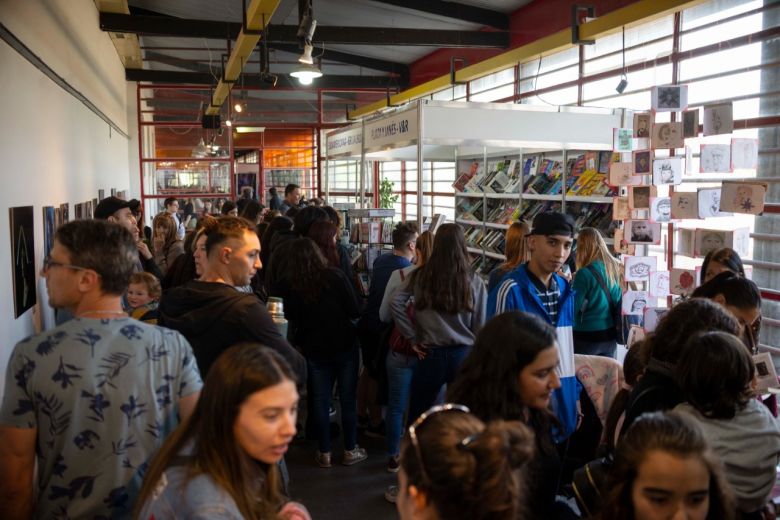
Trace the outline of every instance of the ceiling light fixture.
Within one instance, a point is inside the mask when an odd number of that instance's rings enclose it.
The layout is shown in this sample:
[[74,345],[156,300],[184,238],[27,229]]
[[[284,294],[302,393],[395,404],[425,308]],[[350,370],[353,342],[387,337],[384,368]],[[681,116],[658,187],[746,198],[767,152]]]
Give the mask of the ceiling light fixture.
[[296,35],[299,41],[299,46],[303,49],[303,53],[298,59],[299,62],[307,65],[313,65],[314,62],[312,57],[313,47],[312,40],[316,29],[317,23],[313,16],[311,1],[309,1],[305,11],[299,16],[300,20],[298,30]]
[[625,56],[625,26],[622,29],[622,57],[623,65],[622,70],[621,79],[619,83],[616,88],[616,90],[619,94],[623,94],[628,84],[626,73]]
[[311,85],[314,79],[318,78],[323,76],[323,73],[316,66],[304,64],[297,69],[290,73],[290,75],[298,80],[301,85]]

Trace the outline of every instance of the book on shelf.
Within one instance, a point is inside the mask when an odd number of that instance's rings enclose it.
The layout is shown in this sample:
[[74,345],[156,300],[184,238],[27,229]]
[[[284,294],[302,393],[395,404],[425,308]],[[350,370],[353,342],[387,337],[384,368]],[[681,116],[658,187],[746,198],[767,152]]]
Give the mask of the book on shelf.
[[459,176],[453,184],[456,191],[461,192],[467,191],[465,190],[470,181],[478,174],[480,166],[479,162],[475,160],[469,164],[469,170],[460,174]]

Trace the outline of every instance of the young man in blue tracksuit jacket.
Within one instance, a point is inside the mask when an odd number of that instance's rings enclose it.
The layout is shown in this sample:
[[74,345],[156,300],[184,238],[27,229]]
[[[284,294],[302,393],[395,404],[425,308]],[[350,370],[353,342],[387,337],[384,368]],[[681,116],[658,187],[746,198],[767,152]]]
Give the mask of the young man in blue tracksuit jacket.
[[575,376],[573,341],[574,307],[574,291],[567,280],[556,274],[568,258],[572,247],[574,235],[574,224],[570,217],[558,212],[543,212],[534,218],[532,230],[527,239],[531,257],[529,262],[506,274],[498,285],[489,294],[487,308],[488,318],[514,309],[538,315],[556,329],[560,363],[558,367],[561,387],[555,390],[553,397],[553,408],[561,425],[555,436],[558,442],[567,438],[576,428],[578,417],[577,403],[581,387]]

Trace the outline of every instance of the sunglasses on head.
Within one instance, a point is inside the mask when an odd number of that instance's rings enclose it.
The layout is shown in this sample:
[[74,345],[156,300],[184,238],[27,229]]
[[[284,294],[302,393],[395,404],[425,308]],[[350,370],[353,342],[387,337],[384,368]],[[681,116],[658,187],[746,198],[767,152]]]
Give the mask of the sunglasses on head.
[[[451,403],[446,404],[436,405],[423,412],[408,429],[409,434],[420,468],[422,476],[424,481],[429,483],[430,479],[426,471],[417,434],[417,430],[431,417],[439,413],[452,411],[470,414],[470,409],[463,405]],[[466,438],[460,443],[464,446],[473,441],[476,435],[472,435]]]

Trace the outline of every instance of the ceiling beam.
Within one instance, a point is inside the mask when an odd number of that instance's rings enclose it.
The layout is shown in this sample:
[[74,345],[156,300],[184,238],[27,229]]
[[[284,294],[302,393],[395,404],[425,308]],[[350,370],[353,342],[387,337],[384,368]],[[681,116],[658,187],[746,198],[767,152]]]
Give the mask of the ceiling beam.
[[[406,88],[406,84],[398,81],[398,79],[388,76],[361,76],[327,75],[315,80],[311,88],[327,89],[332,88],[346,89],[351,88],[357,89],[370,88]],[[214,85],[214,77],[208,73],[168,71],[137,69],[126,69],[126,81],[132,81],[151,82],[173,84]],[[263,82],[259,74],[244,74],[243,84],[250,87],[273,88],[272,86]],[[287,76],[279,74],[279,84],[303,90],[297,83]]]
[[375,2],[433,14],[445,17],[457,19],[503,30],[509,30],[509,17],[507,14],[474,6],[466,5],[450,1],[434,0],[374,0]]
[[[392,28],[382,27],[318,26],[315,35],[315,42],[329,44],[364,45],[434,46],[441,48],[506,48],[509,44],[509,33],[504,31],[499,32]],[[230,22],[220,22],[142,15],[130,15],[100,12],[100,29],[115,33],[130,33],[138,35],[224,39],[235,39],[240,32],[241,24]],[[271,25],[268,30],[268,43],[298,43],[297,26],[289,25]]]

